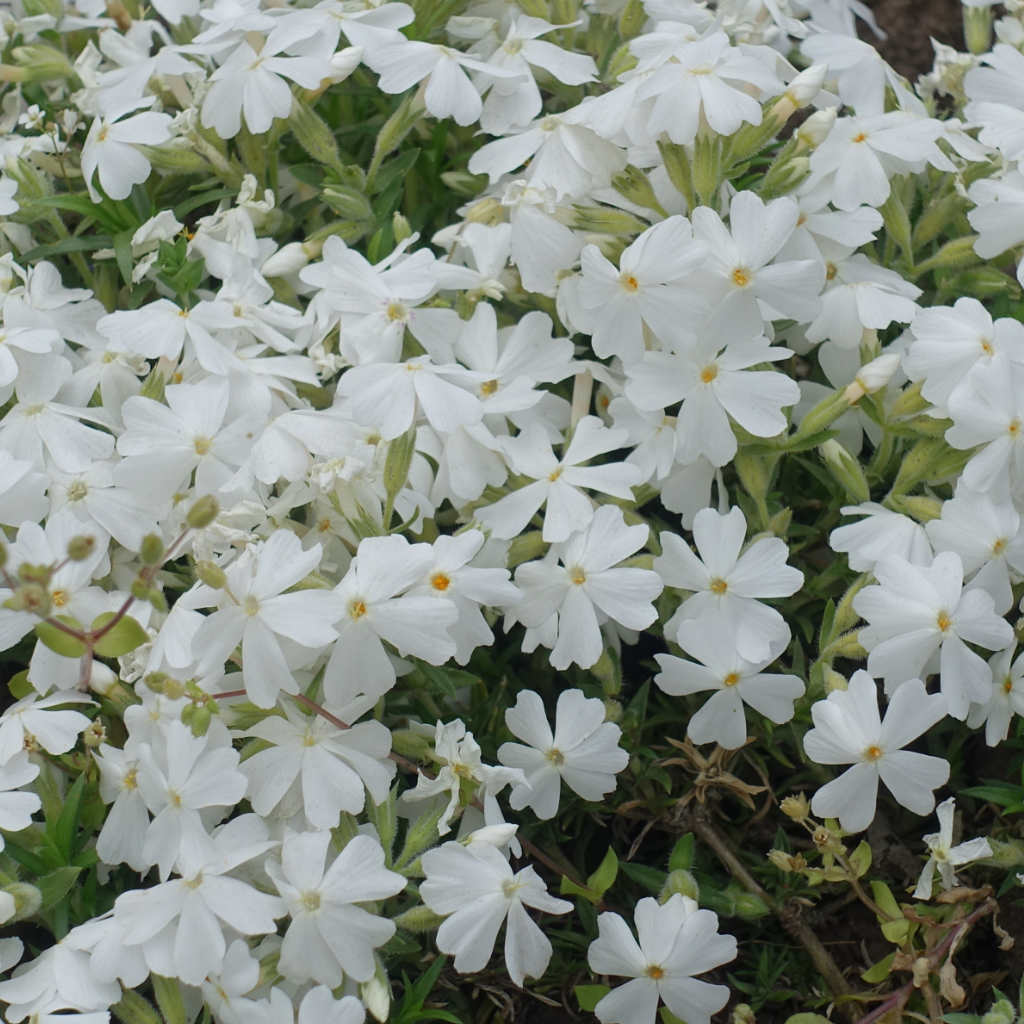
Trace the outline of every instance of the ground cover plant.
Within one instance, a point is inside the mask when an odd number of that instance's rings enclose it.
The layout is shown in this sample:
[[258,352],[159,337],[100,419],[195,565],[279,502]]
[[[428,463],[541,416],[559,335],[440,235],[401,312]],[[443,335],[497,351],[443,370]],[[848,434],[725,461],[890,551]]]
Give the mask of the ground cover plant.
[[871,11],[857,0],[300,0],[20,0],[0,11],[0,659],[0,1004],[10,1024],[294,1024],[600,1020],[604,1024],[1018,1020],[1023,1007],[1024,715],[1024,323],[1024,2],[965,4],[966,53],[937,45],[934,70],[911,84],[880,58]]

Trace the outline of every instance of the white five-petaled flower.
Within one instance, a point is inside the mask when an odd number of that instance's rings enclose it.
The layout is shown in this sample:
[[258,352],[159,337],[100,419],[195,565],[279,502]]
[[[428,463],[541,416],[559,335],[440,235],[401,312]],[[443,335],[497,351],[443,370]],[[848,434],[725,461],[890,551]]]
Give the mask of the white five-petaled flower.
[[421,861],[426,878],[419,888],[425,904],[436,913],[448,916],[437,932],[438,949],[455,956],[455,969],[463,973],[482,970],[490,957],[501,925],[507,920],[504,951],[509,977],[521,987],[525,977],[539,977],[546,968],[552,952],[550,941],[526,913],[526,906],[548,913],[563,914],[572,910],[572,903],[549,896],[542,880],[530,865],[514,873],[504,855],[494,846],[482,841],[465,846],[456,842],[449,842],[424,854]]
[[326,862],[332,835],[326,830],[291,835],[282,842],[281,861],[269,860],[266,867],[292,918],[281,949],[280,972],[294,982],[313,980],[333,988],[341,984],[344,975],[365,983],[375,973],[373,950],[385,943],[395,932],[395,924],[362,908],[359,903],[382,899],[402,891],[407,883],[404,877],[384,867],[384,850],[373,837],[357,834],[328,866]]
[[913,564],[892,554],[874,568],[878,585],[864,588],[854,597],[853,608],[869,622],[858,634],[860,642],[868,651],[868,671],[885,678],[887,693],[925,672],[934,654],[939,653],[940,686],[948,704],[949,715],[964,720],[971,702],[986,703],[991,692],[991,676],[983,658],[968,648],[966,642],[975,643],[994,651],[1009,646],[1013,638],[1011,625],[995,613],[991,594],[978,587],[963,589],[963,567],[960,557],[952,551],[940,552],[928,566]]
[[845,832],[858,832],[866,829],[874,818],[879,780],[890,790],[897,802],[918,814],[928,814],[934,806],[933,791],[949,779],[949,764],[944,759],[901,749],[946,716],[946,701],[942,694],[928,695],[921,680],[913,679],[903,683],[893,695],[883,720],[879,715],[877,687],[873,678],[863,670],[853,673],[847,691],[836,690],[810,708],[814,726],[804,737],[804,747],[810,759],[820,764],[853,764],[846,772],[817,791],[812,800],[812,813],[824,817],[837,817]]
[[636,939],[621,915],[607,911],[598,917],[599,936],[589,945],[588,962],[592,972],[634,979],[608,993],[594,1009],[601,1024],[655,1024],[659,1000],[663,1001],[671,1012],[691,1024],[709,1024],[710,1017],[724,1006],[730,994],[727,987],[705,982],[693,977],[733,960],[737,951],[736,938],[718,933],[718,916],[677,892],[664,905],[649,896],[640,900],[635,907]]
[[598,509],[589,525],[561,544],[553,545],[547,558],[519,565],[514,580],[524,593],[523,600],[509,613],[532,630],[543,627],[557,617],[557,638],[550,657],[551,665],[560,671],[575,663],[586,669],[598,662],[604,647],[600,626],[610,620],[634,631],[646,628],[658,617],[652,602],[662,590],[662,580],[655,571],[617,565],[647,543],[648,527],[642,524],[627,526],[620,508],[605,504]]
[[523,770],[527,783],[513,785],[509,804],[515,811],[529,805],[540,819],[551,819],[557,812],[562,781],[586,800],[598,800],[615,788],[615,774],[627,767],[628,753],[617,745],[622,732],[618,726],[605,720],[606,709],[602,700],[585,697],[580,689],[562,691],[557,701],[555,729],[552,733],[540,696],[532,690],[520,691],[515,706],[505,711],[506,723],[513,734],[525,743],[503,743],[497,752],[502,764]]
[[922,837],[930,852],[928,859],[922,871],[913,895],[915,899],[931,899],[934,873],[938,869],[943,890],[948,890],[956,884],[955,868],[975,860],[992,856],[992,850],[986,838],[976,838],[953,846],[953,830],[955,806],[955,798],[949,797],[937,806],[936,811],[939,821],[939,832]]

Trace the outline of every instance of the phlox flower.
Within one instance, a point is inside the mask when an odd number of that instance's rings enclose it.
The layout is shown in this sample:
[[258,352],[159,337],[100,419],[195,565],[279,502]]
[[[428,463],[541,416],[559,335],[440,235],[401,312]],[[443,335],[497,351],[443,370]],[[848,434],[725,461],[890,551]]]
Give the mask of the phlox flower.
[[472,843],[466,846],[456,842],[448,842],[423,854],[421,861],[426,878],[420,885],[420,894],[427,907],[436,913],[447,916],[437,932],[437,947],[443,952],[455,955],[455,969],[463,973],[482,970],[491,956],[502,923],[507,921],[504,948],[506,967],[515,985],[522,986],[525,977],[541,977],[553,952],[550,941],[526,913],[526,906],[551,914],[564,914],[572,910],[572,903],[549,896],[543,881],[530,865],[514,873],[503,853],[489,843]]
[[987,702],[973,705],[967,719],[967,726],[977,729],[984,722],[986,743],[992,748],[1007,738],[1010,725],[1015,715],[1024,715],[1024,655],[1013,658],[1015,647],[1010,645],[1006,650],[998,652],[991,657],[988,663],[993,683],[991,696]]
[[955,799],[951,796],[937,806],[936,811],[939,821],[939,832],[923,836],[924,841],[929,850],[929,857],[922,871],[913,894],[913,898],[927,900],[931,898],[934,874],[938,870],[943,891],[950,889],[956,884],[955,868],[976,860],[992,856],[992,850],[986,838],[977,838],[953,845],[953,830],[955,806]]
[[1012,626],[996,614],[991,595],[978,587],[963,588],[963,567],[960,557],[952,551],[938,553],[930,565],[914,565],[892,554],[874,568],[878,585],[866,587],[854,597],[853,608],[869,622],[858,634],[860,642],[868,651],[868,671],[883,677],[889,694],[906,680],[920,676],[934,654],[939,653],[940,684],[950,716],[964,720],[971,702],[987,702],[991,689],[991,675],[983,659],[967,647],[967,641],[992,650],[1001,650],[1013,642]]
[[833,550],[847,554],[850,567],[858,572],[873,572],[876,565],[890,554],[894,554],[914,564],[930,564],[934,554],[924,526],[909,517],[886,508],[878,503],[868,502],[853,506],[844,506],[840,510],[844,516],[859,515],[865,518],[833,530],[829,537],[829,543]]
[[804,694],[804,683],[796,675],[763,673],[763,669],[782,652],[778,645],[771,645],[767,657],[751,661],[738,653],[735,625],[729,621],[728,613],[707,611],[698,618],[684,620],[679,625],[676,636],[680,645],[696,662],[665,654],[654,655],[662,670],[655,678],[655,682],[664,692],[679,696],[713,690],[713,694],[688,721],[687,736],[695,743],[716,742],[728,750],[743,746],[747,738],[744,705],[749,705],[772,721],[780,724],[793,718],[794,701]]
[[152,864],[144,855],[144,841],[150,820],[146,802],[138,786],[138,770],[137,741],[130,737],[122,750],[105,743],[93,755],[100,772],[99,788],[101,797],[110,806],[96,841],[96,853],[105,864],[127,863],[134,871],[145,874]]
[[627,367],[626,397],[640,410],[660,411],[682,400],[676,419],[679,462],[690,463],[703,456],[715,466],[724,466],[734,458],[738,447],[730,417],[749,433],[761,437],[772,437],[787,429],[788,422],[782,408],[796,404],[800,398],[799,385],[786,374],[752,368],[760,363],[783,360],[790,354],[788,349],[772,346],[762,335],[743,341],[725,341],[716,324],[690,345],[684,340],[665,351],[648,351],[643,359]]
[[588,949],[588,963],[593,973],[622,976],[633,979],[605,995],[594,1009],[601,1024],[655,1024],[659,1001],[663,1001],[673,1014],[691,1024],[709,1024],[711,1016],[723,1007],[730,996],[727,986],[710,984],[693,977],[736,959],[736,938],[718,933],[718,916],[708,909],[699,909],[695,901],[676,892],[663,904],[648,896],[637,902],[634,913],[637,932],[635,939],[624,919],[618,913],[604,912],[598,916],[599,933]]
[[253,1003],[251,1010],[247,1008],[245,1024],[363,1024],[365,1017],[365,1009],[359,998],[349,995],[336,1000],[329,988],[323,985],[308,989],[296,1011],[293,998],[278,987],[272,988],[267,1000]]
[[726,515],[708,507],[696,512],[692,526],[696,554],[678,534],[665,531],[660,534],[662,554],[654,560],[654,567],[666,585],[692,592],[665,630],[668,634],[683,621],[711,615],[728,619],[734,627],[737,653],[749,662],[773,660],[769,652],[774,648],[777,656],[789,641],[789,630],[781,614],[757,599],[787,597],[795,593],[803,583],[803,573],[786,564],[789,553],[785,542],[775,537],[760,537],[743,550],[747,527],[745,516],[739,507],[732,507]]
[[603,505],[596,511],[590,525],[562,543],[554,545],[546,559],[524,563],[516,569],[515,582],[523,591],[523,600],[514,608],[514,616],[530,628],[539,628],[557,615],[557,637],[550,656],[552,666],[561,671],[574,663],[588,669],[599,660],[604,648],[600,625],[610,620],[635,631],[648,627],[658,616],[652,603],[663,587],[658,573],[649,570],[616,566],[646,544],[649,529],[644,525],[626,526],[622,511],[614,505]]
[[331,706],[343,706],[361,693],[377,698],[387,692],[396,682],[396,670],[382,642],[386,641],[404,655],[413,655],[433,664],[442,664],[456,653],[456,646],[447,631],[460,614],[452,601],[442,595],[412,596],[405,593],[427,575],[434,559],[433,550],[429,544],[411,544],[398,534],[385,537],[370,537],[361,541],[347,572],[333,592],[340,602],[340,619],[334,624],[338,634],[324,673],[324,693]]
[[637,91],[637,100],[653,99],[648,128],[653,137],[665,131],[675,144],[693,143],[703,119],[717,135],[730,136],[744,123],[760,124],[762,116],[760,98],[782,91],[783,87],[769,64],[731,45],[727,35],[719,30],[692,42],[683,42],[668,59],[647,78]]
[[14,382],[19,372],[19,362],[14,353],[29,353],[35,355],[45,355],[63,347],[60,335],[51,328],[16,326],[5,322],[0,329],[0,388],[4,388]]
[[619,726],[605,720],[606,709],[602,700],[585,697],[580,689],[570,689],[560,693],[556,707],[555,728],[552,733],[540,696],[532,690],[520,691],[515,706],[506,710],[505,720],[511,732],[525,743],[502,743],[497,756],[503,764],[523,770],[527,783],[514,785],[509,798],[510,806],[517,811],[528,805],[541,820],[551,819],[557,812],[562,781],[584,799],[597,801],[616,788],[615,775],[626,767],[629,755],[617,745],[622,732]]
[[74,747],[81,732],[90,725],[91,720],[81,712],[61,707],[65,705],[78,704],[93,705],[92,701],[84,694],[74,691],[58,691],[42,698],[32,693],[7,707],[0,718],[0,767],[8,764],[24,750],[41,748],[51,755],[65,754]]
[[361,983],[370,980],[375,970],[373,950],[385,943],[395,932],[395,924],[360,907],[359,903],[379,900],[404,890],[406,878],[384,867],[384,852],[377,840],[366,835],[354,836],[328,866],[327,857],[331,844],[331,833],[327,830],[289,835],[281,845],[281,861],[269,860],[265,866],[292,918],[281,948],[279,971],[292,982],[315,981],[333,989],[341,984],[344,974]]
[[812,705],[811,711],[814,727],[804,735],[804,748],[810,758],[818,764],[852,764],[846,772],[817,791],[812,799],[811,812],[821,817],[836,817],[846,833],[866,830],[874,818],[879,780],[883,782],[898,802],[918,815],[929,813],[934,806],[933,790],[947,782],[950,766],[944,759],[901,749],[946,716],[946,700],[942,694],[928,695],[920,679],[907,680],[894,692],[883,719],[879,717],[877,685],[868,673],[860,669],[851,676],[848,690],[836,690]]
[[996,147],[1009,161],[1018,161],[1024,154],[1024,58],[1016,47],[1004,42],[997,42],[991,51],[980,57],[977,66],[971,68],[964,77],[963,87],[969,101],[965,109],[966,116],[974,123],[980,126],[979,138],[984,144]]
[[678,337],[681,322],[690,322],[705,308],[697,290],[686,287],[685,281],[707,256],[706,244],[694,240],[689,220],[677,215],[662,221],[641,233],[621,254],[618,269],[604,257],[596,245],[586,245],[581,254],[582,275],[578,285],[580,305],[585,314],[580,326],[591,334],[593,350],[598,357],[619,356],[627,363],[634,363],[644,353],[644,325],[665,341]]
[[114,917],[124,929],[124,942],[130,946],[140,946],[152,972],[179,979],[191,985],[200,985],[209,973],[219,973],[226,954],[225,924],[243,935],[267,934],[276,931],[275,919],[286,913],[283,901],[228,873],[277,844],[267,839],[266,826],[254,815],[244,815],[223,826],[213,837],[210,851],[198,856],[192,851],[180,860],[181,877],[148,888],[122,893],[115,902]]
[[732,197],[729,212],[729,228],[725,226],[717,212],[706,206],[699,207],[690,214],[695,238],[705,243],[708,249],[707,265],[694,283],[707,285],[710,298],[719,302],[714,316],[725,337],[757,336],[763,329],[764,321],[784,317],[806,322],[814,319],[820,308],[819,294],[825,282],[825,270],[819,260],[780,260],[779,254],[796,228],[800,213],[797,203],[787,196],[765,203],[755,192],[743,191]]
[[225,569],[226,587],[214,595],[220,607],[201,624],[192,639],[193,655],[204,664],[220,668],[239,643],[242,649],[242,677],[248,695],[258,707],[273,708],[280,690],[294,694],[298,689],[280,645],[284,639],[312,649],[322,649],[339,635],[332,625],[344,608],[333,591],[306,589],[285,593],[318,567],[322,553],[319,543],[304,551],[300,539],[288,529],[275,530],[265,542],[234,561]]
[[403,793],[403,800],[414,802],[448,793],[448,800],[440,815],[437,825],[438,835],[444,835],[451,831],[451,823],[462,801],[464,782],[478,783],[483,792],[485,816],[497,809],[495,795],[507,785],[525,786],[525,775],[519,767],[500,767],[487,765],[482,762],[481,749],[472,734],[466,730],[464,723],[458,719],[449,723],[437,722],[434,731],[434,756],[439,765],[436,775],[429,777],[421,771],[418,776],[416,787]]
[[640,472],[634,466],[624,463],[610,463],[592,466],[582,465],[596,457],[621,447],[626,441],[626,432],[605,427],[597,416],[586,416],[580,420],[560,460],[554,455],[545,430],[539,425],[529,426],[518,435],[503,442],[502,447],[513,469],[534,480],[493,503],[477,510],[476,517],[496,538],[507,539],[519,535],[542,506],[546,505],[542,536],[548,542],[564,542],[572,532],[586,528],[595,513],[593,503],[583,490],[592,490],[622,498],[632,498],[632,485],[639,483]]
[[138,750],[137,784],[150,812],[155,815],[145,835],[142,854],[147,863],[157,865],[161,880],[166,880],[172,868],[184,857],[213,859],[214,851],[200,812],[208,808],[231,808],[241,800],[246,790],[246,777],[238,770],[239,754],[230,745],[214,746],[210,735],[197,737],[178,720],[172,720],[154,736],[154,743],[140,743]]
[[169,140],[172,119],[168,114],[146,111],[127,117],[122,116],[138,106],[138,102],[132,99],[127,106],[112,110],[93,121],[81,152],[81,167],[86,186],[94,202],[100,202],[100,195],[93,184],[97,173],[104,192],[113,200],[127,199],[135,185],[145,182],[151,171],[150,160],[136,147],[141,145],[156,146]]
[[384,802],[396,770],[394,763],[388,760],[391,744],[390,732],[382,723],[375,721],[352,723],[363,711],[359,706],[335,710],[351,727],[342,731],[320,716],[303,715],[286,703],[283,709],[285,717],[268,716],[247,731],[246,736],[262,739],[271,746],[242,761],[240,769],[248,780],[248,796],[254,811],[265,817],[277,811],[287,815],[301,811],[312,828],[325,829],[336,827],[342,810],[356,815],[365,804],[364,786],[376,805]]
[[15,458],[6,451],[0,450],[0,523],[11,526],[20,526],[24,521],[38,522],[47,514],[50,503],[46,493],[51,483],[47,476],[36,470],[31,462]]

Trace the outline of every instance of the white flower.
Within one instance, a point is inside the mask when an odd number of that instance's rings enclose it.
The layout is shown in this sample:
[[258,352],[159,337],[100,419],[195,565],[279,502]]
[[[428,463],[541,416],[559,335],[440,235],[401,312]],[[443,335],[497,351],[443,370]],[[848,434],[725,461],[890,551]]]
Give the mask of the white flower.
[[622,252],[618,269],[604,257],[596,245],[585,246],[581,256],[581,277],[579,283],[579,302],[585,315],[579,326],[591,333],[593,352],[601,358],[617,354],[627,363],[636,362],[644,352],[644,325],[665,342],[678,336],[681,322],[690,322],[705,308],[697,291],[683,284],[708,253],[706,245],[693,239],[690,223],[685,217],[673,216],[644,231]]
[[357,981],[368,981],[375,972],[373,950],[385,943],[395,932],[395,924],[366,910],[356,904],[382,899],[400,892],[406,885],[405,877],[384,868],[384,852],[379,843],[368,835],[354,836],[328,867],[325,862],[332,841],[329,830],[290,835],[282,844],[280,865],[271,859],[265,867],[286,904],[291,921],[281,949],[279,969],[291,982],[313,980],[335,989],[346,975]]
[[514,470],[534,480],[493,503],[477,510],[476,517],[495,537],[506,539],[518,536],[542,506],[546,505],[542,537],[547,542],[564,542],[573,532],[586,528],[594,514],[593,502],[583,491],[592,490],[622,498],[632,499],[632,486],[640,482],[640,471],[627,463],[609,463],[591,466],[582,464],[625,444],[626,431],[606,428],[596,416],[586,416],[578,423],[560,461],[554,456],[545,429],[538,425],[529,426],[517,436],[504,441],[502,447]]
[[877,503],[867,502],[854,506],[843,506],[840,511],[844,516],[863,515],[864,519],[835,529],[829,536],[829,543],[834,551],[847,553],[850,567],[858,572],[873,572],[877,564],[892,554],[916,565],[929,565],[934,555],[925,528],[910,517],[892,511]]
[[114,917],[124,927],[124,941],[128,946],[139,945],[152,972],[180,979],[191,985],[200,985],[208,974],[219,974],[227,951],[224,924],[245,936],[275,932],[275,919],[284,915],[285,905],[278,897],[261,892],[248,883],[227,873],[277,844],[267,839],[266,826],[253,814],[232,820],[214,836],[211,849],[197,856],[193,850],[180,860],[182,877],[149,888],[122,893],[115,902]]
[[550,657],[552,666],[562,671],[574,662],[584,669],[596,664],[604,648],[600,627],[608,619],[634,631],[646,628],[658,617],[652,603],[663,587],[658,573],[639,568],[615,567],[646,543],[649,528],[644,524],[627,526],[621,509],[605,504],[596,511],[589,526],[561,544],[554,545],[546,559],[519,565],[514,579],[525,595],[511,613],[531,629],[541,627],[557,614],[557,638]]
[[[81,159],[82,174],[93,202],[100,202],[100,196],[92,182],[98,171],[100,185],[110,198],[119,200],[127,198],[135,185],[145,182],[151,171],[150,160],[135,147],[142,145],[158,145],[170,139],[171,116],[163,113],[144,112],[125,118],[120,116],[128,110],[111,112],[93,121],[82,150]],[[139,104],[132,102],[127,109],[131,109]]]
[[696,555],[679,535],[666,531],[661,533],[662,554],[653,561],[666,586],[694,592],[683,603],[677,615],[665,628],[669,635],[681,620],[702,617],[705,613],[727,616],[735,626],[737,650],[740,656],[752,662],[760,660],[767,665],[770,650],[776,646],[779,653],[789,640],[789,629],[779,612],[756,599],[787,597],[797,592],[803,583],[803,573],[786,564],[789,553],[785,542],[775,537],[760,537],[742,551],[747,527],[745,516],[739,507],[732,507],[726,515],[707,507],[697,512],[693,521],[693,536],[697,551]]
[[137,743],[130,739],[123,750],[104,743],[94,755],[100,771],[99,789],[103,801],[111,805],[96,841],[96,851],[101,860],[108,864],[126,863],[141,875],[147,872],[152,863],[143,854],[145,834],[150,821],[146,803],[138,786],[138,768]]
[[948,551],[937,554],[930,565],[914,565],[896,555],[890,555],[876,566],[875,575],[879,585],[864,588],[853,599],[853,608],[869,622],[858,634],[860,642],[868,651],[868,671],[885,678],[887,693],[923,673],[932,655],[939,651],[940,686],[948,704],[948,714],[961,720],[966,717],[970,702],[987,702],[991,689],[991,676],[983,659],[967,647],[967,641],[997,651],[1009,645],[1014,637],[1010,624],[995,613],[991,595],[980,588],[963,588],[963,568],[959,555]]
[[491,956],[499,929],[507,919],[504,951],[508,974],[516,985],[522,986],[525,977],[540,977],[546,968],[552,952],[550,941],[526,913],[525,905],[554,915],[568,913],[572,908],[572,903],[549,896],[542,880],[530,865],[514,873],[504,855],[495,847],[486,843],[472,843],[468,847],[453,841],[424,853],[421,860],[426,879],[419,885],[424,904],[437,914],[449,915],[437,932],[437,947],[443,952],[455,955],[455,969],[463,973],[482,970]]
[[1007,738],[1010,724],[1015,715],[1024,715],[1024,654],[1013,659],[1015,647],[1010,645],[1006,650],[998,652],[989,659],[988,665],[992,675],[993,685],[990,699],[986,702],[973,705],[967,719],[967,725],[971,728],[977,728],[984,722],[986,742],[992,748]]
[[77,692],[59,691],[42,698],[33,693],[9,706],[0,718],[0,766],[5,765],[25,749],[41,748],[51,755],[67,753],[76,744],[79,734],[91,724],[91,720],[80,712],[59,707],[68,704],[94,704],[88,697]]
[[947,891],[957,883],[954,868],[976,860],[992,856],[992,850],[986,838],[977,838],[952,846],[955,803],[954,797],[950,797],[936,807],[940,828],[938,833],[926,835],[922,838],[931,853],[922,871],[913,895],[915,899],[931,899],[934,870],[939,870],[942,888]]
[[634,979],[608,993],[594,1009],[601,1024],[655,1024],[659,999],[677,1016],[692,1024],[709,1024],[711,1016],[723,1007],[729,998],[728,987],[706,983],[693,977],[733,960],[738,952],[735,938],[718,933],[718,916],[708,909],[699,909],[694,901],[676,892],[664,905],[647,896],[635,904],[636,939],[621,916],[607,911],[598,916],[599,935],[588,948],[588,963],[593,973],[623,976]]
[[622,732],[618,726],[605,720],[606,709],[602,700],[585,697],[580,689],[562,691],[557,700],[554,734],[550,728],[540,696],[532,690],[520,691],[515,706],[506,710],[505,719],[510,731],[526,743],[503,743],[498,751],[498,758],[503,764],[524,770],[526,783],[513,785],[509,803],[516,811],[529,805],[540,819],[551,819],[557,812],[562,781],[583,798],[596,801],[615,789],[615,775],[626,767],[629,755],[617,745]]
[[873,678],[865,671],[854,672],[847,690],[832,691],[825,700],[816,701],[811,710],[814,727],[804,735],[804,747],[809,757],[818,764],[853,764],[851,768],[816,792],[811,805],[813,813],[822,817],[837,817],[846,833],[865,830],[874,818],[879,779],[883,782],[899,803],[917,814],[928,814],[934,806],[933,790],[948,781],[949,765],[944,759],[901,749],[946,716],[946,699],[940,694],[928,695],[920,679],[907,680],[894,692],[883,720],[879,718],[877,686]]
[[338,637],[333,625],[344,607],[332,591],[307,589],[284,593],[319,567],[322,551],[318,543],[305,551],[299,538],[287,528],[275,531],[264,543],[249,550],[225,569],[226,587],[212,596],[221,606],[204,620],[191,641],[195,658],[204,665],[220,669],[236,647],[241,644],[243,681],[249,697],[258,707],[273,708],[280,690],[293,694],[298,690],[280,643],[284,639],[318,651]]
[[794,716],[793,704],[805,691],[804,683],[792,674],[766,674],[762,670],[781,653],[782,648],[773,644],[766,657],[751,661],[741,656],[738,650],[736,625],[730,621],[727,611],[709,611],[697,618],[684,620],[678,625],[677,638],[680,646],[701,664],[664,654],[654,655],[662,670],[655,678],[655,682],[664,692],[674,695],[686,695],[711,690],[716,691],[688,721],[687,736],[695,743],[716,742],[728,750],[743,746],[747,738],[744,703],[778,724],[788,721]]
[[276,812],[287,816],[301,810],[312,827],[322,829],[336,828],[342,810],[355,815],[362,810],[365,802],[364,785],[376,805],[383,803],[396,770],[394,763],[388,760],[391,744],[390,731],[378,721],[351,723],[362,711],[361,707],[335,710],[351,727],[342,731],[320,716],[308,717],[285,703],[283,717],[269,716],[251,728],[245,735],[263,740],[272,745],[243,761],[239,767],[248,780],[248,795],[254,811],[265,817]]

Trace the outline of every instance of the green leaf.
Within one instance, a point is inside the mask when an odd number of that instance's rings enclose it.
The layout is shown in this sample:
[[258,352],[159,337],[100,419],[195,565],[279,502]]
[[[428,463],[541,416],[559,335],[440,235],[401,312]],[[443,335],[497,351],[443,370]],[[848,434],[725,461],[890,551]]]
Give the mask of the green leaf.
[[687,833],[675,843],[669,859],[669,870],[690,870],[693,865],[695,842],[695,837],[693,833]]
[[895,955],[895,951],[879,961],[866,971],[862,972],[861,977],[864,981],[870,984],[876,984],[886,979],[892,971],[892,965]]
[[580,1009],[584,1012],[593,1012],[597,1004],[610,990],[609,986],[597,984],[575,985],[574,990]]
[[560,882],[560,895],[569,895],[580,896],[592,903],[596,903],[600,898],[598,895],[589,889],[574,882],[570,879],[563,875]]
[[157,1004],[166,1024],[187,1024],[187,1016],[180,986],[178,980],[151,973],[150,979],[152,983]]
[[872,862],[872,851],[870,845],[865,841],[861,841],[849,858],[851,867],[852,867],[856,878],[862,877],[870,867]]
[[600,897],[612,886],[617,876],[619,864],[618,859],[613,849],[610,846],[607,852],[598,868],[588,877],[587,886]]
[[131,248],[132,231],[125,231],[114,235],[113,244],[116,262],[123,281],[127,286],[132,283],[133,260]]
[[812,1012],[801,1012],[788,1017],[784,1024],[833,1024],[826,1017]]
[[65,796],[64,803],[59,816],[54,823],[47,823],[47,833],[63,856],[65,864],[71,861],[73,842],[76,834],[86,780],[86,775],[80,774]]
[[880,881],[872,880],[870,884],[874,901],[891,919],[902,918],[902,913],[897,902],[888,885]]
[[[66,657],[81,657],[87,649],[85,644],[48,622],[43,621],[37,624],[34,629],[35,634],[44,645],[56,653]],[[69,616],[56,616],[57,620],[72,628],[82,630],[81,624],[75,619]]]
[[10,693],[15,700],[19,700],[30,694],[34,689],[28,678],[28,672],[27,669],[13,675],[9,680],[7,685]]
[[70,237],[54,243],[38,246],[23,254],[21,258],[25,264],[34,263],[41,260],[73,252],[93,251],[98,249],[110,247],[113,243],[113,236],[106,234],[92,234],[82,237]]
[[[125,615],[95,644],[94,650],[99,656],[112,658],[121,656],[130,652],[150,640],[146,630],[132,617]],[[97,616],[90,628],[94,633],[104,627],[117,613],[107,612]]]
[[64,866],[35,879],[34,883],[40,891],[42,901],[40,907],[40,911],[47,911],[56,905],[72,888],[82,869],[78,867]]

